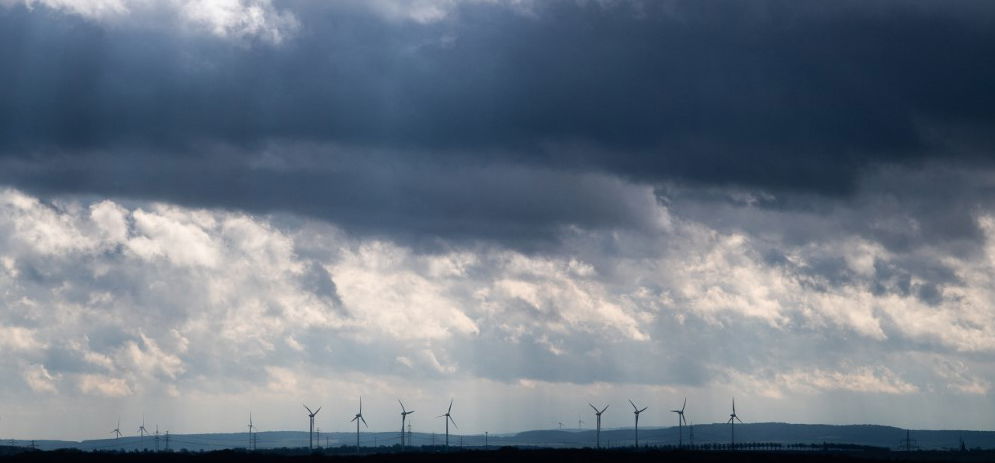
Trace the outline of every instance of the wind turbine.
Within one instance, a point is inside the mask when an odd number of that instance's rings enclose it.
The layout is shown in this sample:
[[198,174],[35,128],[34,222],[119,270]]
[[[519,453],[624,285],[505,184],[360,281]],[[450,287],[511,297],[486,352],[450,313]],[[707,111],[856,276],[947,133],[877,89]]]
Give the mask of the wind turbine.
[[728,421],[727,421],[731,426],[731,437],[732,449],[735,449],[734,425],[735,421],[740,421],[738,422],[743,423],[741,419],[737,415],[735,409],[735,401],[733,397],[732,404],[732,412]]
[[448,409],[446,413],[437,417],[437,418],[441,417],[445,417],[445,421],[446,427],[445,425],[446,435],[445,444],[448,449],[449,445],[449,422],[451,421],[453,425],[458,429],[458,427],[455,422],[451,416],[451,409],[453,404],[453,400],[451,398],[451,402]]
[[247,447],[251,450],[254,450],[253,445],[253,429],[254,427],[252,419],[252,414],[250,410],[249,418],[248,431],[249,443],[249,447]]
[[649,407],[643,407],[642,409],[638,409],[635,405],[630,399],[629,401],[632,406],[634,410],[635,424],[635,447],[638,448],[638,427],[639,415]]
[[144,450],[144,436],[147,432],[147,431],[144,425],[144,415],[142,419],[142,424],[139,426],[138,431],[140,434],[140,442]]
[[401,416],[402,416],[401,437],[401,444],[402,450],[405,446],[405,421],[408,414],[414,413],[415,410],[407,411],[402,402],[399,399],[398,401],[402,409]]
[[355,421],[357,428],[356,435],[357,443],[356,447],[358,453],[360,446],[360,420],[368,429],[368,426],[363,417],[362,412],[362,401],[360,396],[360,404],[359,411],[350,422]]
[[597,448],[600,448],[600,440],[601,418],[602,414],[610,406],[605,404],[605,407],[599,411],[596,407],[589,403],[590,407],[595,410],[596,418],[596,444]]
[[123,435],[120,431],[120,419],[118,419],[116,428],[111,432],[111,433],[116,435],[116,439],[118,439]]
[[320,406],[316,411],[312,411],[308,406],[302,404],[307,411],[308,411],[308,415],[310,420],[309,437],[309,449],[313,449],[314,417],[320,412],[321,408]]
[[680,410],[670,410],[674,413],[678,413],[679,429],[679,448],[683,447],[682,446],[682,434],[683,428],[682,430],[683,425],[687,423],[685,418],[684,413],[686,406],[686,396],[684,402]]

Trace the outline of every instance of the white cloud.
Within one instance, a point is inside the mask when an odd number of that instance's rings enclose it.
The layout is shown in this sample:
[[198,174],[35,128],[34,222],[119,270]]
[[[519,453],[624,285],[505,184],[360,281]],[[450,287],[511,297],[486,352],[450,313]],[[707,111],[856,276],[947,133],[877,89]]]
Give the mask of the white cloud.
[[440,21],[450,17],[459,6],[466,4],[497,4],[509,7],[525,14],[530,14],[533,10],[534,0],[362,0],[363,4],[389,19],[413,21],[420,23],[428,23]]
[[[975,397],[991,391],[984,369],[961,354],[995,353],[995,319],[987,308],[994,299],[995,260],[986,255],[955,257],[922,249],[922,258],[937,259],[957,273],[959,280],[940,287],[938,301],[926,303],[909,292],[876,289],[874,267],[896,265],[898,257],[865,238],[839,237],[839,241],[779,246],[787,258],[773,264],[763,257],[767,238],[741,231],[724,233],[659,209],[670,218],[657,237],[641,233],[570,230],[561,248],[541,255],[490,246],[472,246],[425,253],[391,241],[351,236],[326,223],[296,220],[288,227],[278,218],[147,203],[129,207],[107,200],[86,204],[69,199],[47,202],[10,189],[0,193],[0,347],[6,355],[0,370],[19,378],[33,394],[78,394],[109,398],[200,394],[247,386],[267,396],[320,394],[319,386],[346,387],[326,373],[358,375],[374,383],[384,375],[403,374],[465,382],[499,380],[518,385],[606,382],[600,371],[637,383],[683,384],[690,372],[681,362],[688,342],[722,351],[700,360],[697,388],[732,387],[764,397],[843,392],[904,396],[936,391]],[[855,345],[883,357],[909,340],[934,350],[916,375],[881,363],[843,364],[792,348],[811,339],[833,346]],[[830,256],[838,259],[847,278],[836,281],[810,269]],[[736,345],[723,339],[732,327],[746,325],[755,332],[737,332]],[[474,365],[482,356],[498,359],[495,371]],[[980,218],[988,243],[995,243],[995,228]],[[554,362],[541,372],[529,366],[535,361]],[[732,381],[719,380],[709,372],[727,372]],[[749,368],[756,364],[771,365],[755,375]]]
[[37,340],[35,330],[14,326],[6,326],[0,325],[0,347],[4,351],[36,351],[43,348],[44,344]]
[[78,385],[81,391],[86,394],[108,397],[124,397],[132,394],[132,390],[124,379],[120,378],[114,378],[101,375],[94,375],[89,374],[78,377]]
[[45,366],[37,364],[33,364],[23,370],[22,375],[23,379],[32,390],[36,392],[49,393],[56,393],[57,389],[56,382],[58,378],[49,373]]
[[221,38],[240,40],[245,39],[256,39],[273,44],[280,44],[295,33],[299,27],[299,22],[293,13],[276,8],[270,0],[0,0],[0,6],[24,5],[30,8],[43,7],[81,16],[91,20],[113,23],[137,22],[155,24],[165,21],[177,21],[183,27],[200,30]]

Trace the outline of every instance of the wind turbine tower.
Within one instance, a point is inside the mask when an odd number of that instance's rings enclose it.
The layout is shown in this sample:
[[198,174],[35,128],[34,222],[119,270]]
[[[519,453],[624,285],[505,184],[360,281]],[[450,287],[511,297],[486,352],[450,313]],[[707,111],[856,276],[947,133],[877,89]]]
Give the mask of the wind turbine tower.
[[309,433],[309,449],[313,449],[314,445],[313,441],[314,433],[314,422],[315,416],[320,412],[321,408],[320,406],[315,412],[305,405],[303,405],[308,412],[310,422]]
[[248,427],[249,449],[251,450],[255,450],[254,445],[253,430],[254,428],[251,411],[250,410]]
[[144,415],[142,419],[142,424],[139,426],[138,431],[140,434],[140,442],[143,449],[144,451],[144,436],[147,432],[147,431],[144,425]]
[[679,429],[679,448],[681,448],[683,444],[682,442],[683,438],[683,426],[687,423],[685,418],[684,413],[686,406],[686,397],[680,410],[670,410],[674,413],[678,413]]
[[402,419],[401,432],[401,448],[404,449],[405,447],[405,424],[406,418],[408,414],[414,413],[414,410],[408,411],[406,409],[402,402],[399,399],[398,401],[402,409],[401,415]]
[[635,405],[630,399],[629,401],[634,410],[635,424],[634,432],[635,430],[635,447],[638,448],[638,429],[639,415],[649,407],[643,407],[642,409],[638,409]]
[[363,417],[362,412],[362,400],[360,396],[360,402],[359,411],[354,417],[351,421],[355,421],[357,429],[356,434],[356,447],[358,453],[360,446],[360,420],[368,429],[368,426]]
[[606,405],[603,409],[599,410],[592,404],[589,403],[589,406],[595,411],[596,417],[596,447],[600,449],[600,439],[601,419],[602,415],[607,409],[610,405]]
[[695,444],[694,437],[694,427],[693,422],[689,422],[689,437],[690,445],[693,449]]
[[738,422],[743,423],[741,419],[737,416],[735,408],[735,402],[733,397],[732,404],[732,412],[728,421],[731,426],[731,448],[735,451],[735,442],[734,427],[735,421],[740,421]]
[[446,448],[450,447],[449,446],[449,426],[450,420],[455,428],[459,429],[454,420],[451,416],[451,410],[453,403],[452,399],[446,413],[437,417],[437,418],[441,417],[445,417],[445,430],[446,434],[445,443]]

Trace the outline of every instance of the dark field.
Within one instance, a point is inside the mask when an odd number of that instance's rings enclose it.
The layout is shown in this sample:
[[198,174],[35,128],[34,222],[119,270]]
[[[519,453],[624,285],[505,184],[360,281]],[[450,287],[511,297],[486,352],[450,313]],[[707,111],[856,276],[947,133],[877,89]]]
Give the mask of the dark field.
[[995,451],[925,451],[903,452],[873,449],[838,451],[695,451],[618,449],[608,450],[578,449],[522,449],[508,448],[486,451],[420,451],[400,453],[375,453],[356,455],[308,453],[303,450],[292,449],[252,452],[234,450],[207,452],[88,452],[69,450],[43,452],[23,449],[7,448],[0,450],[0,463],[39,462],[121,463],[138,461],[152,463],[188,462],[195,463],[229,462],[248,463],[280,462],[293,463],[319,462],[340,463],[420,463],[424,462],[445,463],[470,462],[489,463],[572,462],[702,462],[846,462],[995,462]]

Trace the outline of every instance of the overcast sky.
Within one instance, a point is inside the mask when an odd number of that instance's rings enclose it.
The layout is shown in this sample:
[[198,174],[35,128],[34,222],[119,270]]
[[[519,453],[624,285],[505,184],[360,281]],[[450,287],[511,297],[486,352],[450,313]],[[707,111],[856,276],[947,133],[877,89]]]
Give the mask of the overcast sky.
[[0,438],[106,438],[119,418],[127,435],[144,419],[174,433],[243,431],[250,408],[260,430],[307,429],[302,403],[324,407],[317,424],[325,431],[347,431],[361,394],[370,428],[385,432],[399,427],[398,397],[414,410],[414,431],[442,432],[438,415],[454,397],[453,415],[463,432],[506,432],[595,422],[587,403],[611,404],[604,426],[628,426],[633,418],[627,399],[650,406],[640,421],[647,426],[676,424],[671,410],[688,396],[688,418],[697,424],[725,421],[732,395],[745,422],[871,423],[922,428],[994,429],[995,421],[995,5],[990,1],[560,0],[0,0]]

